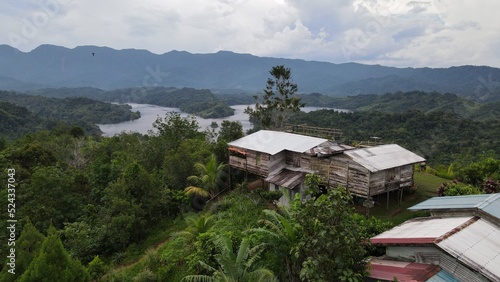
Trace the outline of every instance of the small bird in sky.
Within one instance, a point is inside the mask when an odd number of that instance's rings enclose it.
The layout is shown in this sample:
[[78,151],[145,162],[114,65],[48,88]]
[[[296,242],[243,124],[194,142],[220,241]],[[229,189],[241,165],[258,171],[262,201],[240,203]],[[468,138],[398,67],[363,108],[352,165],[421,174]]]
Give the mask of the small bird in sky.
[[92,56],[95,56],[95,53],[93,51]]

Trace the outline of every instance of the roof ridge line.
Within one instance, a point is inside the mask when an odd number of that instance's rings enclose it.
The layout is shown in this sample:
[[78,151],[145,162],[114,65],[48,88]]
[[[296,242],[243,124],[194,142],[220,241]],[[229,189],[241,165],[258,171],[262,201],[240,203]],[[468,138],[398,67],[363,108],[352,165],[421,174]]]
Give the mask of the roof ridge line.
[[481,218],[477,216],[475,216],[468,220],[464,223],[459,226],[454,228],[448,232],[441,236],[437,238],[436,239],[434,242],[436,245],[455,234],[461,231],[467,227],[478,221]]

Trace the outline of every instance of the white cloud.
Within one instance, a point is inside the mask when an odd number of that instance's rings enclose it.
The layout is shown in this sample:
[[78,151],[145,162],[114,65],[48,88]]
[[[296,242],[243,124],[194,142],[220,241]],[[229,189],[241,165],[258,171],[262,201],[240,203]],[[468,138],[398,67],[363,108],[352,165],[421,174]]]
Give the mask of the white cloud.
[[500,66],[500,59],[496,52],[500,46],[500,22],[496,14],[500,7],[500,2],[493,0],[474,1],[434,0],[411,1],[407,0],[194,0],[187,1],[177,0],[164,1],[160,0],[133,1],[129,0],[87,1],[65,0],[40,0],[36,1],[8,1],[0,12],[2,23],[0,27],[0,43],[13,45],[26,52],[42,44],[53,44],[74,47],[80,45],[92,45],[107,46],[118,49],[130,48],[147,49],[158,54],[176,49],[197,53],[207,53],[224,50],[258,55],[322,60],[339,63],[351,61],[396,66],[428,66],[432,67],[468,64]]

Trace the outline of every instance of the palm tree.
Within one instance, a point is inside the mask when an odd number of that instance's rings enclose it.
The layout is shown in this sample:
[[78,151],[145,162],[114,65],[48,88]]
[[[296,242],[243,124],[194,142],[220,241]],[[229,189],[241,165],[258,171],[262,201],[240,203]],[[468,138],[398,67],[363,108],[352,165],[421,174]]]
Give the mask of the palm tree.
[[189,240],[193,240],[199,235],[207,232],[213,225],[213,220],[216,215],[192,215],[185,218],[185,221],[188,227],[183,231],[176,232],[172,234],[173,237],[178,236],[183,236]]
[[194,185],[186,187],[184,191],[188,195],[197,195],[199,196],[213,198],[219,190],[222,180],[226,173],[225,170],[226,164],[218,163],[214,154],[212,154],[208,160],[207,164],[199,163],[195,163],[194,167],[198,171],[199,175],[195,175],[187,177],[188,181],[194,182]]
[[250,229],[249,232],[261,234],[263,238],[269,238],[267,243],[271,245],[275,248],[275,252],[281,256],[285,265],[289,281],[300,281],[299,277],[300,271],[300,263],[295,254],[298,249],[298,244],[300,237],[300,226],[294,221],[291,210],[286,207],[282,207],[279,214],[276,210],[263,210],[267,219],[264,219],[259,221],[264,227],[254,228]]
[[260,244],[250,249],[250,242],[248,238],[244,238],[240,245],[237,253],[233,253],[233,244],[230,238],[225,235],[220,235],[215,242],[220,252],[215,257],[219,265],[218,269],[200,261],[199,263],[203,268],[212,273],[212,276],[204,275],[190,275],[183,278],[182,281],[191,282],[205,281],[222,282],[236,282],[273,281],[277,281],[272,271],[264,268],[259,268],[252,271],[252,266],[259,258],[264,249],[264,244]]

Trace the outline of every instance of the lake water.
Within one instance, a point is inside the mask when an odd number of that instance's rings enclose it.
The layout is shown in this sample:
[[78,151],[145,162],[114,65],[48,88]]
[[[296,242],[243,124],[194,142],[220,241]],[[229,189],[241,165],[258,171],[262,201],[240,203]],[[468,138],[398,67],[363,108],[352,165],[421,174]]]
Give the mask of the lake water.
[[[132,107],[132,111],[139,111],[141,114],[141,118],[132,121],[128,121],[115,124],[98,124],[104,136],[112,136],[124,132],[138,132],[143,134],[147,134],[151,130],[155,131],[153,124],[158,117],[164,117],[169,112],[174,112],[179,113],[181,117],[194,116],[181,111],[177,108],[165,107],[147,104],[127,103]],[[200,126],[202,131],[210,127],[212,122],[216,122],[220,126],[223,120],[238,121],[242,124],[243,130],[246,131],[254,126],[249,121],[248,115],[243,112],[250,105],[236,105],[230,107],[236,110],[235,111],[234,115],[229,117],[212,119],[206,119],[196,116],[195,117]],[[325,109],[325,107],[305,107],[300,110],[307,112],[321,109]]]

